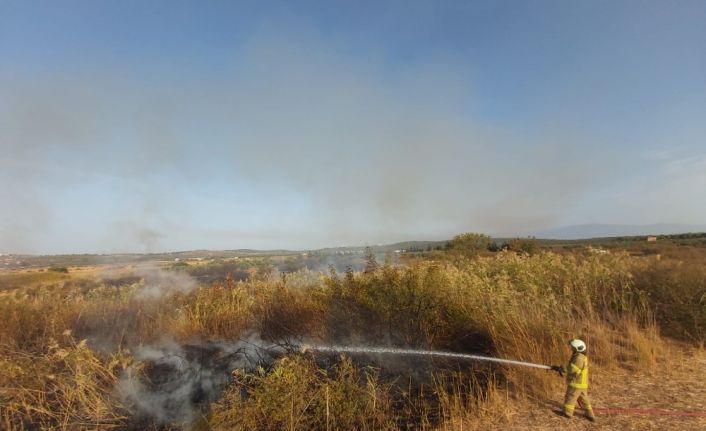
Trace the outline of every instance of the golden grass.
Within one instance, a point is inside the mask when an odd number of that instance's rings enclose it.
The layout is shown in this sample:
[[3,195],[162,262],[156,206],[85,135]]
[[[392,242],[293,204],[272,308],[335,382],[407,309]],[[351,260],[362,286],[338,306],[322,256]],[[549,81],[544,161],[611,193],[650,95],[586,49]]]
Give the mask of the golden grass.
[[80,427],[105,429],[116,428],[126,423],[127,413],[119,401],[111,396],[112,389],[122,368],[122,359],[117,354],[106,363],[88,348],[85,341],[75,343],[67,334],[68,341],[61,344],[53,340],[42,354],[24,354],[15,350],[2,349],[0,360],[0,379],[3,383],[0,393],[0,421],[6,429],[21,429],[25,427],[33,427],[69,429]]
[[[321,370],[309,359],[299,356],[293,356],[280,359],[267,374],[263,372],[236,381],[229,387],[221,401],[214,403],[209,420],[210,426],[215,430],[250,430],[254,429],[289,430],[382,430],[395,429],[389,400],[383,386],[379,385],[376,375],[362,376],[360,372],[349,360],[345,358],[327,373]],[[241,395],[243,390],[248,392],[247,398],[243,399]]]
[[[532,257],[500,252],[491,258],[455,259],[454,263],[417,262],[407,267],[382,267],[374,272],[324,276],[306,271],[279,278],[203,286],[189,294],[174,295],[156,300],[141,300],[134,295],[141,284],[109,285],[98,280],[57,273],[34,272],[1,277],[14,286],[0,297],[0,315],[7,316],[0,324],[0,422],[8,430],[37,427],[64,429],[126,427],[135,419],[114,393],[115,379],[132,360],[126,348],[152,342],[166,336],[181,341],[206,340],[232,340],[251,330],[271,341],[295,341],[300,337],[313,337],[325,341],[354,342],[476,352],[546,364],[563,364],[568,356],[567,340],[579,336],[587,341],[594,372],[626,369],[645,374],[657,371],[673,353],[660,334],[660,306],[675,310],[685,320],[669,323],[669,327],[699,335],[700,311],[679,308],[676,302],[654,304],[651,294],[657,287],[644,260],[621,254],[586,257],[539,252]],[[401,392],[372,369],[363,372],[346,359],[324,371],[308,358],[295,356],[280,360],[269,370],[243,377],[250,395],[241,400],[238,384],[230,385],[201,422],[216,429],[391,429],[402,423],[414,422],[422,429],[474,429],[480,423],[506,424],[513,420],[513,400],[551,399],[561,392],[562,380],[550,372],[502,367],[490,373],[434,373],[418,395]],[[685,268],[662,261],[655,276],[677,289],[679,280],[690,283],[687,291],[696,298],[702,274],[699,270],[676,276],[668,272]],[[661,299],[668,298],[665,290],[655,290]]]

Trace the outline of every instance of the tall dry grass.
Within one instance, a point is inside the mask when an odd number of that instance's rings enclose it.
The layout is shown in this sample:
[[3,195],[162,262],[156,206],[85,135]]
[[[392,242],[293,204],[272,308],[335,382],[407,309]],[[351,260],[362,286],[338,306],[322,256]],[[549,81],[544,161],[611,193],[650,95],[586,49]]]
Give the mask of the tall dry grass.
[[[579,336],[587,341],[592,362],[598,370],[621,366],[646,373],[664,361],[666,348],[661,332],[702,343],[704,335],[703,294],[704,271],[694,262],[683,264],[632,257],[625,254],[590,256],[537,253],[532,256],[503,252],[490,257],[467,259],[454,257],[453,262],[418,262],[405,267],[383,266],[367,273],[321,274],[308,271],[244,282],[229,280],[156,300],[139,299],[135,294],[142,283],[128,277],[125,284],[47,278],[23,279],[27,285],[3,291],[0,297],[0,315],[7,316],[0,324],[0,418],[5,429],[40,428],[61,429],[125,427],[135,423],[128,406],[114,395],[115,380],[130,363],[129,349],[167,337],[180,341],[235,339],[252,330],[268,341],[287,344],[309,339],[331,342],[479,352],[543,364],[559,364],[567,360],[567,340]],[[413,423],[424,429],[471,429],[480,417],[502,417],[509,397],[548,398],[560,391],[561,380],[547,372],[508,367],[476,369],[474,364],[457,367],[457,375],[441,369],[418,373],[416,386],[402,384],[405,368],[383,363],[376,371],[347,360],[337,361],[324,368],[308,357],[292,356],[232,383],[205,419],[215,429],[387,429]]]
[[322,370],[311,360],[298,355],[281,359],[266,373],[262,371],[254,375],[236,380],[226,391],[222,399],[214,404],[209,420],[210,426],[215,430],[335,430],[339,429],[358,430],[396,430],[387,389],[378,382],[378,377],[373,373],[364,374],[348,360],[344,359],[329,370]]
[[117,353],[106,361],[87,346],[85,341],[75,342],[67,332],[62,343],[53,339],[43,352],[31,353],[0,346],[0,423],[4,429],[92,429],[108,429],[117,428],[126,424],[128,410],[111,393],[124,364],[128,359]]

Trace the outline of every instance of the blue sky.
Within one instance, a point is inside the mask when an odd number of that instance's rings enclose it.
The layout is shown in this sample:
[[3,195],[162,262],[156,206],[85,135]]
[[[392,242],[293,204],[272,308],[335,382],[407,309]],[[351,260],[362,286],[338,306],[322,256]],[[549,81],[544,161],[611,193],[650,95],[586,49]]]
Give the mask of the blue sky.
[[528,1],[254,2],[0,1],[0,252],[58,253],[177,250],[203,248],[298,248],[442,238],[464,231],[523,234],[564,225],[588,223],[704,223],[706,213],[706,3],[700,1]]

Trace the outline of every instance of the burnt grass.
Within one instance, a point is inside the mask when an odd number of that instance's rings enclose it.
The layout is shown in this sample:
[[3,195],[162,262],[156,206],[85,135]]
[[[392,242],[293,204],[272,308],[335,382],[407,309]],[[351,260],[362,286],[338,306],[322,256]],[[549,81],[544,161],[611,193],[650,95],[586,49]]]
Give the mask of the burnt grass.
[[[300,352],[295,344],[285,343],[275,348],[255,348],[251,345],[234,349],[225,347],[224,343],[206,342],[181,344],[179,353],[169,353],[159,359],[141,361],[139,378],[141,385],[150,397],[163,397],[159,407],[168,417],[160,420],[154,417],[154,412],[144,411],[134,417],[129,429],[140,429],[162,423],[162,429],[173,429],[174,424],[189,422],[191,418],[185,416],[184,411],[198,411],[204,414],[208,411],[210,404],[220,398],[224,389],[237,381],[235,375],[244,376],[256,374],[258,369],[269,372],[276,360],[290,355],[303,355],[325,373],[330,374],[341,361],[343,354],[332,352]],[[486,391],[491,379],[495,384],[504,382],[502,367],[496,364],[447,358],[367,353],[344,353],[360,371],[362,380],[374,375],[382,385],[389,387],[393,410],[399,429],[416,429],[423,420],[435,426],[441,423],[438,391],[453,393],[455,382],[462,380],[473,385],[472,391],[457,394],[465,403],[472,394],[480,394]],[[485,334],[468,334],[458,339],[452,352],[493,356],[492,341]],[[249,395],[246,387],[241,387],[241,399],[246,400]],[[455,376],[440,380],[439,376]],[[393,346],[399,348],[409,348],[405,346]]]

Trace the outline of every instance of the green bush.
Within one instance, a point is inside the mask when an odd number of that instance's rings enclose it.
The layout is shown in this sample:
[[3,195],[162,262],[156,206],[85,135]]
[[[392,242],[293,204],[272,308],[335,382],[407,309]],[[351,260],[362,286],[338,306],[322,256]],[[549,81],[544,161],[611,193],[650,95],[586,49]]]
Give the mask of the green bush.
[[491,246],[491,238],[487,235],[475,233],[463,233],[465,234],[456,235],[452,240],[447,243],[446,248],[449,252],[466,256],[474,256],[484,251],[488,251]]

